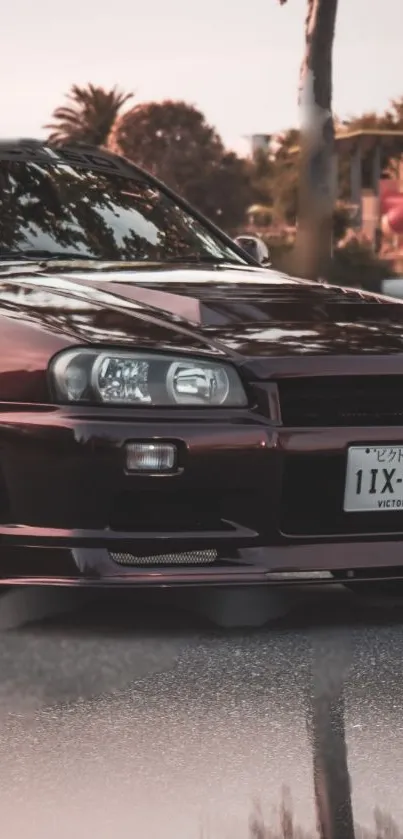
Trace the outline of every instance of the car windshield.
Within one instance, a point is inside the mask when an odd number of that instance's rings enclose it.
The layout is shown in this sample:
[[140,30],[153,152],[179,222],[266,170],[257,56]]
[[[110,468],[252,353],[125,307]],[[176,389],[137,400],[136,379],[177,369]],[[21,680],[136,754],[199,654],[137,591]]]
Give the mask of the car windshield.
[[94,169],[85,169],[72,165],[33,161],[13,161],[0,159],[0,258],[24,256],[45,258],[88,259],[111,261],[191,262],[228,262],[242,265],[246,262],[229,246],[171,198],[140,173],[134,172],[133,176]]

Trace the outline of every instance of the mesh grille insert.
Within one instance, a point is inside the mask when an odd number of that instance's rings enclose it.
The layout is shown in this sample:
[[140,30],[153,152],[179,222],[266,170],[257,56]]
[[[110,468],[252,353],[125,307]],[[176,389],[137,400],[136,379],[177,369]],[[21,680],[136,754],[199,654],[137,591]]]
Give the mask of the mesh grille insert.
[[129,553],[119,553],[111,552],[110,555],[112,560],[120,565],[130,566],[173,565],[205,565],[213,563],[217,558],[217,550],[213,549],[201,550],[177,553],[158,554],[145,556],[136,556]]

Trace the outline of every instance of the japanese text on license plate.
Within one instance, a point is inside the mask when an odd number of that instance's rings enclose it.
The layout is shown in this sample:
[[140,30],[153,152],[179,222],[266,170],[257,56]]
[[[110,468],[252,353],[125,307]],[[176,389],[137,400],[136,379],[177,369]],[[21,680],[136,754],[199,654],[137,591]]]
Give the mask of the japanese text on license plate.
[[396,510],[403,509],[403,445],[401,446],[376,446],[366,447],[362,446],[350,447],[348,451],[344,499],[344,511],[349,512],[363,512]]

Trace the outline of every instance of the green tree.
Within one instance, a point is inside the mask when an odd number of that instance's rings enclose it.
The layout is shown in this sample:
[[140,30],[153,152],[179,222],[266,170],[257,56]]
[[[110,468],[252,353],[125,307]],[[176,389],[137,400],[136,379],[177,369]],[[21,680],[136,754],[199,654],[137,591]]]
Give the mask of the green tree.
[[230,232],[242,221],[251,196],[247,162],[226,150],[220,137],[214,128],[208,124],[203,114],[193,106],[184,101],[167,101],[140,104],[121,115],[116,122],[110,136],[109,147],[112,151],[122,154],[158,178],[180,194],[209,217]]
[[343,121],[342,125],[344,130],[348,131],[371,130],[383,130],[392,128],[391,121],[391,116],[386,113],[380,115],[373,111],[369,111],[357,116],[353,116]]
[[403,97],[399,97],[398,99],[391,100],[390,107],[385,113],[384,118],[387,124],[386,127],[398,130],[403,130]]
[[52,122],[44,127],[50,131],[49,141],[58,145],[65,143],[80,142],[98,146],[106,145],[109,135],[117,117],[124,105],[133,97],[132,93],[122,93],[115,87],[109,90],[89,84],[85,87],[73,85],[67,96],[67,104],[55,109],[52,116]]
[[252,200],[251,174],[247,161],[239,157],[233,152],[226,151],[222,154],[218,168],[213,167],[207,174],[205,179],[200,180],[200,192],[198,198],[195,193],[191,201],[197,206],[210,218],[230,234],[235,234],[240,226],[244,221],[246,211]]
[[249,168],[250,188],[251,190],[253,203],[269,206],[273,204],[273,190],[274,166],[274,156],[259,148],[252,157]]
[[290,129],[276,137],[276,149],[274,154],[273,171],[273,204],[274,216],[278,221],[293,225],[296,223],[298,208],[299,172],[300,151],[299,153],[300,133],[297,129]]

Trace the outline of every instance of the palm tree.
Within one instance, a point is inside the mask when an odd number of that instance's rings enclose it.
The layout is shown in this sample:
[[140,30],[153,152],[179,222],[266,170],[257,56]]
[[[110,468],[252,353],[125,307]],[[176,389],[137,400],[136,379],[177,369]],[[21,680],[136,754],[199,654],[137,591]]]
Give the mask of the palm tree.
[[133,97],[132,93],[122,93],[115,87],[109,90],[89,84],[85,88],[74,84],[67,96],[67,104],[55,109],[52,122],[44,127],[50,130],[49,141],[57,145],[69,142],[79,142],[97,146],[102,146],[106,145],[109,135],[118,114],[124,105]]
[[[302,114],[303,125],[299,223],[295,254],[299,274],[316,280],[325,275],[332,244],[332,218],[335,193],[334,126],[332,114],[332,56],[338,0],[307,0],[307,11],[305,27],[305,53],[301,68],[299,91],[299,102]],[[279,0],[283,6],[288,0]]]

